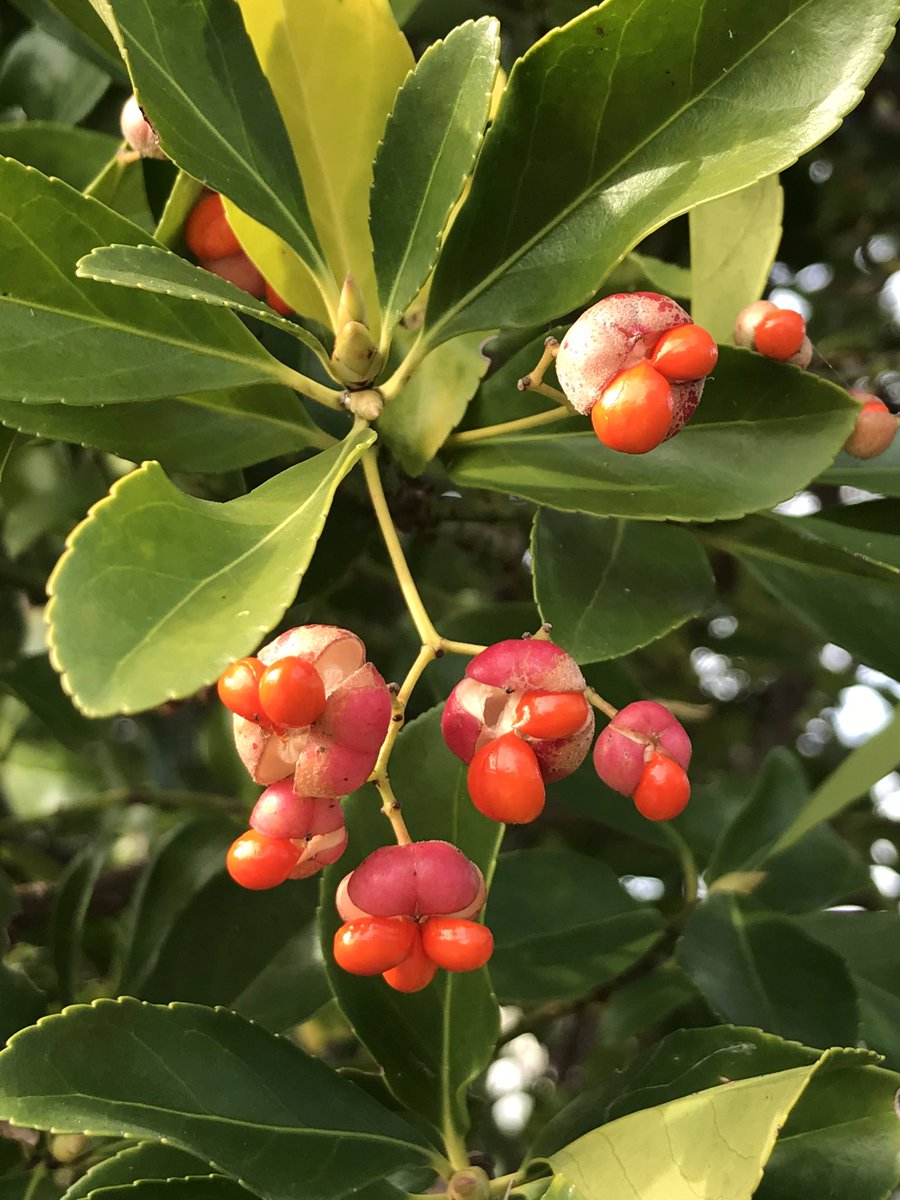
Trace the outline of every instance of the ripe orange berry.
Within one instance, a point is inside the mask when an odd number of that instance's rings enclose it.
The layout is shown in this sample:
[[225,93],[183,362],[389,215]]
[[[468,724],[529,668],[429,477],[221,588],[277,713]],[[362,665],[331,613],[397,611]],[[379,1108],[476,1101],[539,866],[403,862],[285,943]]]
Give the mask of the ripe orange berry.
[[494,941],[490,929],[479,923],[457,918],[434,916],[422,924],[422,943],[426,955],[440,967],[452,972],[470,971],[481,967],[490,959],[493,949]]
[[634,802],[639,812],[648,819],[656,821],[670,820],[679,815],[687,805],[691,792],[690,783],[684,769],[675,761],[659,751],[654,751],[645,766],[633,795]]
[[220,677],[217,684],[218,696],[227,709],[246,719],[258,723],[260,714],[259,683],[265,669],[264,663],[254,657],[246,657],[229,665]]
[[645,453],[655,448],[666,438],[671,425],[674,408],[673,396],[668,381],[645,360],[619,373],[603,391],[591,411],[592,424],[598,439],[611,449],[630,454]]
[[696,324],[687,324],[668,330],[660,337],[650,357],[650,364],[671,383],[701,379],[715,368],[718,356],[718,348],[716,342],[706,330]]
[[537,758],[530,746],[514,733],[510,732],[488,743],[477,752],[469,765],[467,776],[468,791],[475,807],[490,819],[511,823],[526,823],[535,819],[544,808],[545,790]]
[[265,298],[268,305],[276,312],[283,316],[287,316],[292,314],[294,310],[274,289],[267,281],[265,284]]
[[523,735],[540,739],[555,739],[567,737],[582,728],[588,715],[589,705],[582,692],[525,692],[517,706],[515,728]]
[[800,348],[806,333],[805,321],[799,313],[785,309],[779,309],[764,315],[756,326],[754,337],[754,344],[757,351],[779,361],[784,361],[792,357]]
[[266,716],[277,725],[290,729],[308,726],[321,715],[325,707],[325,694],[324,683],[315,668],[303,659],[295,656],[285,656],[266,668],[259,681],[259,704]]
[[189,249],[194,256],[201,259],[219,259],[242,252],[242,248],[236,236],[227,221],[221,196],[217,193],[209,193],[201,198],[188,217],[184,230],[184,238]]
[[412,953],[418,933],[416,923],[411,917],[365,917],[343,924],[335,934],[333,949],[335,960],[340,967],[350,973],[365,976],[381,974],[400,965]]
[[232,879],[241,886],[253,890],[264,890],[280,884],[286,880],[300,858],[300,851],[291,840],[269,838],[252,828],[235,840],[228,852],[226,859],[227,870]]
[[397,966],[383,973],[383,977],[392,989],[405,993],[412,993],[422,990],[431,982],[437,970],[437,965],[425,954],[420,930],[417,925],[413,947],[407,958]]

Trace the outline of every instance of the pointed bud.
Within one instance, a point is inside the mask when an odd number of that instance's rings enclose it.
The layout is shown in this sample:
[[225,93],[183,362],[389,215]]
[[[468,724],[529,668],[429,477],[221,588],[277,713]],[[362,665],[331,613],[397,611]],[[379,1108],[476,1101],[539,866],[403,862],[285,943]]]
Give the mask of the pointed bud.
[[345,393],[343,399],[344,406],[354,415],[370,422],[376,420],[382,413],[384,406],[384,400],[378,389],[370,388]]
[[365,305],[362,293],[353,276],[349,273],[345,279],[340,298],[336,318],[336,327],[339,331],[347,322],[357,322],[366,325],[366,314]]
[[362,383],[372,379],[381,365],[381,357],[367,327],[359,321],[351,320],[340,326],[335,341],[332,362],[339,377],[345,382],[352,384]]

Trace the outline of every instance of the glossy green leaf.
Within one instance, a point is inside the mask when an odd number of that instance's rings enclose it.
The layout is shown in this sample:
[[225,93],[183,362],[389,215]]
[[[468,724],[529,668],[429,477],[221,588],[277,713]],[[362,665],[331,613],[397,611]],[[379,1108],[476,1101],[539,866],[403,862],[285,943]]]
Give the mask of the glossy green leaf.
[[365,428],[333,448],[274,477],[247,495],[221,505],[185,495],[170,483],[157,464],[148,463],[115,484],[109,497],[96,506],[73,534],[49,581],[52,657],[68,691],[87,716],[139,711],[173,697],[187,695],[216,678],[228,663],[256,648],[260,635],[273,627],[295,596],[297,585],[311,558],[337,486],[375,436]]
[[57,177],[78,190],[85,188],[95,177],[116,152],[121,143],[115,136],[59,123],[39,121],[0,123],[0,154],[34,167],[44,175]]
[[14,1123],[59,1131],[164,1139],[243,1183],[264,1200],[283,1200],[296,1186],[298,1160],[304,1165],[304,1194],[311,1200],[333,1200],[403,1166],[424,1163],[428,1153],[415,1130],[321,1063],[303,1054],[298,1048],[229,1012],[179,1004],[163,1008],[126,999],[73,1007],[18,1036],[0,1058],[0,1113]]
[[0,108],[16,110],[27,119],[77,124],[90,113],[108,87],[111,79],[107,73],[78,55],[66,45],[40,28],[32,27],[20,35],[5,50],[0,67]]
[[36,403],[57,402],[89,405],[161,397],[192,390],[236,386],[277,378],[283,370],[233,314],[182,301],[130,292],[75,278],[75,263],[98,244],[145,242],[146,233],[90,199],[13,161],[0,159],[0,264],[5,286],[0,299],[0,366],[4,398]]
[[732,1082],[629,1115],[586,1134],[550,1157],[550,1167],[574,1182],[584,1200],[686,1200],[751,1200],[782,1126],[818,1068],[817,1063],[763,1076]]
[[577,999],[617,977],[644,955],[659,939],[665,926],[657,909],[637,903],[627,895],[614,872],[603,863],[568,850],[518,850],[499,856],[485,917],[495,937],[495,950],[489,965],[492,983],[501,1002],[525,1005]]
[[102,20],[94,10],[89,0],[16,0],[16,6],[44,29],[112,74],[123,83],[127,77],[115,42]]
[[[602,1044],[609,1046],[628,1044],[637,1037],[646,1042],[652,1031],[680,1025],[679,1012],[696,1005],[700,996],[690,979],[674,962],[668,961],[617,986],[604,1004],[604,1017],[601,1033]],[[583,1132],[597,1123],[593,1121]]]
[[[32,1023],[45,1014],[48,1000],[19,967],[0,962],[0,1047],[14,1034]],[[6,927],[10,919],[18,910],[19,906],[12,883],[5,874],[0,873],[0,960],[4,956],[8,946]]]
[[733,872],[755,871],[765,864],[793,816],[808,800],[809,788],[805,773],[797,758],[788,750],[779,747],[768,755],[758,773],[746,802],[720,838],[705,873],[709,882]]
[[313,270],[325,269],[289,141],[270,88],[258,62],[237,6],[213,0],[200,0],[187,6],[180,0],[108,0],[124,46],[128,67],[142,108],[160,136],[160,144],[178,166],[217,191],[222,192],[252,216],[280,235]]
[[[591,9],[541,40],[514,66],[498,117],[489,132],[474,175],[471,195],[448,237],[435,276],[426,322],[429,337],[437,341],[467,330],[537,324],[578,307],[594,293],[612,267],[647,234],[681,212],[781,170],[836,128],[880,63],[898,13],[894,0],[865,0],[851,8],[857,33],[850,53],[842,35],[850,10],[846,0],[783,0],[762,8],[753,0],[717,5],[701,0],[678,0],[661,20],[657,7],[615,0],[599,13]],[[759,120],[758,97],[765,95],[765,122]]]
[[817,540],[842,549],[854,558],[886,567],[900,575],[900,500],[881,499],[847,506],[827,508],[804,523],[803,527],[811,531]]
[[695,322],[710,332],[717,341],[730,341],[735,320],[742,309],[762,296],[781,238],[784,195],[776,175],[770,175],[738,191],[700,205],[689,212],[692,283],[691,316]]
[[57,976],[57,989],[60,1002],[64,1005],[72,1002],[76,997],[79,962],[82,950],[83,928],[92,894],[110,847],[105,838],[96,840],[71,862],[58,881],[50,923],[50,945]]
[[900,438],[896,437],[885,453],[868,460],[861,460],[844,453],[839,454],[833,465],[820,474],[820,482],[833,485],[845,485],[866,491],[900,498]]
[[313,447],[320,449],[333,445],[332,439],[315,425],[295,393],[281,384],[260,384],[238,389],[202,391],[170,399],[144,401],[138,405],[110,405],[103,407],[79,407],[63,404],[26,405],[12,400],[0,400],[0,423],[26,433],[106,450],[137,463],[149,458],[157,459],[167,471],[212,472],[227,471]]
[[[875,558],[867,558],[853,542],[845,548],[838,544],[834,527],[813,518],[759,517],[714,533],[711,542],[730,553],[789,611],[824,641],[839,644],[865,662],[895,677],[900,676],[900,645],[889,633],[900,595],[900,577],[897,566],[885,566]],[[891,537],[900,564],[900,534]]]
[[57,673],[53,670],[46,653],[20,658],[0,670],[0,688],[17,698],[44,726],[51,735],[69,749],[77,750],[94,743],[101,743],[109,734],[109,726],[103,722],[89,720],[80,714],[62,690]]
[[690,269],[664,261],[652,256],[632,252],[624,261],[623,265],[634,265],[652,286],[656,290],[668,296],[684,299],[690,299],[692,290],[692,277]]
[[723,348],[714,377],[708,382],[700,407],[684,431],[647,455],[627,456],[605,448],[591,432],[557,434],[546,432],[506,435],[455,449],[448,461],[449,474],[457,484],[510,493],[548,507],[600,516],[615,516],[633,519],[724,520],[772,506],[790,497],[820,471],[848,436],[856,417],[853,402],[836,386],[745,351]]
[[[394,840],[374,789],[366,787],[346,803],[347,822],[353,833],[348,849],[335,866],[325,872],[322,895],[322,940],[331,984],[340,1005],[356,1033],[383,1070],[389,1088],[403,1104],[441,1132],[454,1129],[461,1134],[467,1127],[466,1087],[488,1066],[499,1031],[499,1010],[485,969],[462,973],[439,972],[430,986],[415,994],[403,994],[390,989],[380,977],[364,978],[347,974],[336,967],[331,956],[332,937],[340,922],[334,907],[334,895],[341,878],[377,847]],[[414,840],[449,840],[477,863],[489,881],[503,827],[484,818],[469,801],[465,783],[465,766],[445,747],[440,732],[440,706],[411,722],[401,734],[391,760],[391,781]]]
[[900,736],[900,708],[897,708],[889,724],[861,746],[852,751],[832,774],[825,779],[812,795],[808,803],[784,832],[775,847],[776,851],[782,851],[794,844],[819,822],[829,820],[866,792],[871,786],[895,767],[897,762],[897,747]]
[[281,316],[266,304],[253,298],[247,292],[226,280],[189,262],[165,249],[151,246],[104,246],[93,251],[77,264],[76,273],[79,277],[231,309],[288,332],[299,340],[327,366],[328,358],[322,345],[300,325]]
[[708,609],[714,600],[714,582],[706,555],[696,539],[686,531],[672,526],[622,520],[605,520],[542,508],[535,519],[531,541],[535,593],[543,620],[553,624],[554,637],[581,663],[617,658],[653,641]]
[[135,1183],[104,1188],[100,1194],[94,1193],[93,1200],[252,1200],[253,1194],[234,1180],[222,1175],[205,1175],[200,1177],[142,1180]]
[[[315,914],[319,894],[314,882],[295,881],[269,891],[249,892],[236,886],[225,871],[225,854],[240,830],[236,824],[217,818],[202,818],[177,828],[164,840],[140,886],[129,914],[129,929],[119,990],[150,1001],[183,1001],[224,1006],[279,1033],[309,1017],[331,997],[319,948]],[[229,929],[228,944],[220,938],[223,928]]]
[[851,1197],[855,1200],[883,1200],[892,1195],[900,1177],[900,1123],[896,1111],[896,1097],[900,1075],[871,1066],[860,1066],[837,1059],[835,1069],[818,1072],[788,1118],[769,1161],[761,1185],[755,1194],[756,1200],[795,1200],[799,1197]]
[[[278,103],[301,174],[314,226],[332,274],[339,287],[348,273],[352,274],[362,293],[371,326],[377,335],[379,310],[369,220],[369,198],[375,154],[398,88],[414,64],[412,53],[395,20],[387,0],[344,0],[339,4],[323,4],[316,0],[283,0],[278,4],[260,4],[255,0],[237,0],[247,29]],[[317,315],[301,305],[308,287],[288,268],[283,277],[268,270],[273,259],[277,260],[277,247],[265,244],[265,258],[257,257],[257,241],[244,236],[251,232],[238,225],[238,235],[279,292],[283,282],[300,288],[300,295],[289,289],[281,293],[304,314]]]
[[419,475],[439,450],[449,434],[460,421],[489,364],[488,359],[481,353],[482,337],[478,334],[468,334],[447,342],[428,355],[409,383],[386,407],[378,422],[379,432],[406,472],[414,476]]
[[[547,1156],[594,1129],[617,1118],[713,1088],[729,1080],[742,1080],[816,1063],[820,1052],[751,1027],[724,1026],[677,1030],[641,1051],[625,1068],[584,1091],[552,1119],[538,1135],[530,1154],[536,1157]],[[874,1057],[860,1050],[857,1059],[864,1063]]]
[[170,1145],[147,1141],[129,1147],[93,1165],[67,1189],[63,1200],[86,1200],[91,1193],[103,1188],[119,1187],[143,1180],[154,1180],[207,1174],[209,1169],[207,1163]]
[[370,221],[384,330],[391,330],[418,294],[437,258],[442,231],[475,161],[486,122],[499,56],[499,27],[496,19],[485,17],[458,27],[443,41],[430,46],[400,88],[375,161]]
[[678,949],[678,961],[695,982],[712,1007],[725,1020],[762,1027],[781,1036],[820,1046],[855,1044],[859,1019],[856,994],[849,972],[840,957],[785,918],[744,908],[732,894],[715,894],[697,908],[686,925]]

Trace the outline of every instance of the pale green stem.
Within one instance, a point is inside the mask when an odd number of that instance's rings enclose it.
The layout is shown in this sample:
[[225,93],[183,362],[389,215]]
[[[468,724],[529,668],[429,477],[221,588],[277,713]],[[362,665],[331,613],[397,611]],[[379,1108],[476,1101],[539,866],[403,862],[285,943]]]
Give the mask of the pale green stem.
[[463,432],[453,435],[447,439],[444,446],[451,447],[468,444],[553,423],[569,418],[573,415],[571,410],[558,408],[541,412],[527,417]]

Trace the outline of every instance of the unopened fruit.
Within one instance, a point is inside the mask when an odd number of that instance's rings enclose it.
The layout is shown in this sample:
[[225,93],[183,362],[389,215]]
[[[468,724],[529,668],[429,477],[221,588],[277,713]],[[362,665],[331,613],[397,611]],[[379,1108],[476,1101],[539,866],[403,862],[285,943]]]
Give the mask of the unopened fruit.
[[134,94],[124,102],[120,117],[120,127],[123,137],[130,147],[140,156],[146,158],[164,159],[168,157],[160,147],[158,133],[146,118]]
[[897,418],[880,399],[868,393],[852,392],[861,405],[854,429],[843,448],[849,455],[862,459],[872,458],[884,452],[892,443],[896,435],[898,423]]
[[459,912],[470,906],[483,891],[484,880],[480,870],[456,847],[446,841],[426,841],[383,847],[374,851],[359,865],[349,878],[346,891],[351,904],[368,914],[384,916],[403,915],[418,917]]

